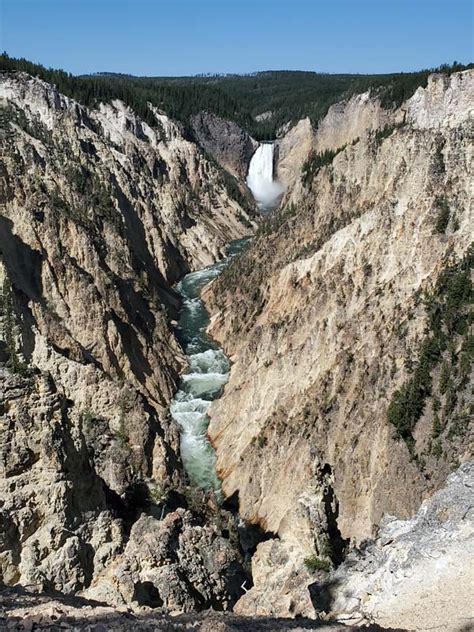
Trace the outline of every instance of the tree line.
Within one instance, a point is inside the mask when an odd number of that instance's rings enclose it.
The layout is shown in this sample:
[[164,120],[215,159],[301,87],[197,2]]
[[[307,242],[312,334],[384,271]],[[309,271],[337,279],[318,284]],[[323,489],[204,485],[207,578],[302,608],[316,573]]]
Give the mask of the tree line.
[[[367,75],[341,74],[330,74],[300,71],[271,71],[242,75],[203,75],[191,77],[137,77],[129,75],[106,73],[83,76],[75,76],[65,71],[45,67],[22,58],[17,60],[4,53],[0,56],[0,71],[24,71],[58,87],[59,91],[85,105],[92,107],[99,102],[120,99],[126,103],[142,118],[152,126],[156,122],[148,107],[149,102],[181,122],[191,134],[190,118],[198,112],[208,111],[229,120],[235,121],[257,140],[272,140],[283,124],[308,116],[314,124],[324,115],[332,104],[351,95],[371,89],[377,92],[384,107],[395,107],[411,96],[419,86],[426,86],[429,74],[433,72],[449,73],[474,67],[457,63],[409,73]],[[271,113],[264,121],[255,119],[261,113]]]

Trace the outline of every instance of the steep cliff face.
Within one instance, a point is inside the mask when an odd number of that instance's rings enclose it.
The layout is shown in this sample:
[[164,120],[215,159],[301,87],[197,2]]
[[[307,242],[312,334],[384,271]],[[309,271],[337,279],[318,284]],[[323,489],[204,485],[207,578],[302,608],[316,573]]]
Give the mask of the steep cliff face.
[[258,144],[254,139],[234,122],[225,120],[209,112],[202,112],[192,117],[191,122],[192,128],[199,143],[218,163],[232,174],[244,181],[247,175],[250,160]]
[[[49,375],[17,376],[1,368],[1,425],[2,429],[0,494],[2,500],[0,565],[2,581],[7,584],[22,583],[69,592],[78,591],[87,585],[97,567],[101,568],[122,547],[124,535],[123,525],[107,506],[107,489],[92,464],[86,438],[91,430],[85,426],[93,420],[75,419],[69,402],[56,388],[54,382]],[[116,462],[110,459],[110,467],[118,467],[121,459],[120,449],[126,450],[116,445]]]
[[315,151],[306,163],[301,181],[294,184],[286,208],[261,230],[252,247],[212,285],[206,296],[213,313],[210,332],[223,344],[234,363],[223,397],[211,406],[210,436],[217,451],[217,465],[226,497],[238,496],[240,515],[279,538],[259,545],[253,562],[279,581],[263,580],[237,604],[241,611],[279,614],[312,613],[307,586],[313,581],[303,562],[307,557],[323,568],[339,559],[346,538],[357,542],[373,535],[386,511],[401,518],[413,514],[425,494],[441,485],[450,471],[469,456],[468,420],[473,397],[468,388],[471,369],[467,307],[469,301],[472,229],[470,182],[474,73],[469,71],[449,76],[436,75],[397,111],[382,112],[378,102],[363,96],[330,110],[312,141]]
[[[241,594],[241,584],[247,579],[238,550],[233,543],[237,537],[231,516],[210,507],[204,516],[196,493],[193,511],[184,507],[190,502],[172,490],[185,488],[179,485],[179,471],[175,472],[171,487],[166,489],[164,476],[143,476],[135,469],[133,437],[116,439],[105,419],[90,417],[78,411],[76,405],[59,391],[50,375],[45,372],[19,376],[1,368],[0,373],[1,416],[0,539],[0,570],[2,582],[8,584],[19,583],[37,591],[57,591],[68,594],[82,594],[115,606],[151,607],[174,613],[205,608],[228,609]],[[129,469],[133,471],[124,494],[120,495],[113,488],[119,476],[121,481]],[[145,413],[136,400],[134,414]],[[160,454],[160,468],[170,465]],[[184,505],[171,512],[172,504]]]
[[300,121],[285,133],[282,137],[276,141],[275,178],[284,185],[286,190],[290,193],[300,180],[303,166],[309,155],[314,148],[315,144],[315,132],[309,118]]
[[[205,158],[197,145],[184,138],[179,126],[158,111],[153,129],[118,101],[91,111],[58,93],[52,86],[21,73],[1,75],[2,131],[0,246],[1,315],[0,360],[7,366],[0,375],[4,396],[0,413],[8,440],[2,441],[2,580],[49,586],[67,592],[83,591],[123,546],[140,511],[162,506],[164,490],[182,485],[177,432],[167,419],[167,408],[185,359],[169,325],[179,303],[171,285],[186,272],[209,264],[222,256],[226,242],[252,231],[253,220],[228,191],[222,172]],[[206,587],[209,604],[218,593]],[[183,597],[182,608],[193,600]],[[183,579],[184,592],[192,590]]]
[[362,94],[355,95],[346,100],[330,106],[327,115],[314,126],[308,117],[301,120],[282,135],[277,141],[276,178],[286,186],[287,194],[284,203],[291,199],[298,199],[304,195],[301,174],[311,154],[319,154],[336,151],[366,135],[377,130],[404,119],[403,109],[396,112],[384,109],[377,98],[370,91]]

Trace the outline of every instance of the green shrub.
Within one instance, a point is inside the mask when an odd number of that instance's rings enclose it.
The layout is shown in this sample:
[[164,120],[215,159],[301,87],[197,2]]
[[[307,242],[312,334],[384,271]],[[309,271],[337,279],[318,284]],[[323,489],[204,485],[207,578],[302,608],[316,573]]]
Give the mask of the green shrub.
[[261,448],[265,447],[267,440],[263,435],[258,435],[257,440],[258,446]]
[[441,137],[436,138],[435,152],[433,156],[432,166],[435,173],[440,175],[446,173],[446,168],[443,151],[444,146],[445,142]]
[[335,150],[327,150],[320,154],[312,151],[303,165],[302,170],[302,181],[304,186],[308,186],[319,171],[324,166],[332,163],[336,155],[344,150],[347,145],[345,145]]
[[126,413],[122,406],[120,410],[119,423],[118,428],[115,433],[116,437],[120,444],[124,447],[128,446],[129,442],[129,436],[126,419]]
[[88,425],[97,418],[96,417],[94,413],[91,410],[87,409],[83,411],[82,411],[80,415],[81,422],[87,425]]
[[321,559],[314,554],[304,559],[304,563],[308,571],[312,573],[319,571],[328,572],[330,571],[331,567],[330,563],[326,560]]
[[432,436],[433,438],[437,438],[441,434],[441,430],[442,430],[439,416],[436,412],[433,419]]
[[[427,331],[420,347],[411,377],[394,393],[387,410],[388,421],[396,428],[397,435],[404,440],[412,451],[414,442],[412,433],[425,408],[426,399],[432,395],[432,372],[439,364],[444,353],[448,348],[448,340],[452,341],[456,335],[467,336],[472,317],[469,308],[472,301],[472,283],[470,273],[474,259],[474,247],[470,246],[466,255],[460,262],[446,267],[440,276],[432,293],[426,297],[425,306],[428,318]],[[439,388],[441,394],[446,393],[444,412],[444,418],[452,413],[456,404],[459,384],[455,384],[452,366],[444,361],[441,370]],[[467,369],[467,363],[464,358],[464,373]]]
[[412,432],[417,422],[424,410],[426,398],[431,394],[432,382],[431,372],[439,360],[442,349],[438,341],[434,336],[423,341],[417,365],[410,380],[395,392],[387,412],[389,422],[395,426],[400,437],[410,442]]
[[150,501],[155,504],[165,504],[169,497],[169,489],[165,488],[162,484],[160,485],[158,484],[153,486],[148,486],[148,490]]
[[8,356],[8,365],[13,372],[23,375],[27,372],[27,366],[22,360],[18,352],[17,345],[17,335],[18,331],[17,318],[18,319],[13,290],[9,278],[5,276],[0,293],[0,312],[1,332],[3,340],[5,344],[5,349]]

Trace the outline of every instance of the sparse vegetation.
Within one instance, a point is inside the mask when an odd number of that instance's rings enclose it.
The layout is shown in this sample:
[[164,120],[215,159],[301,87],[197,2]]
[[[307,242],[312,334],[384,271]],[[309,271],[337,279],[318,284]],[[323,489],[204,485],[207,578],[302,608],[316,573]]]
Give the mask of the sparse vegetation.
[[6,130],[7,135],[11,137],[14,133],[13,129],[11,125],[15,125],[29,135],[40,141],[47,146],[52,145],[52,132],[37,118],[28,118],[23,110],[13,104],[9,104],[8,106],[2,107],[1,117],[0,121],[2,130]]
[[336,155],[345,149],[345,146],[344,146],[335,150],[327,150],[321,154],[319,154],[313,151],[309,156],[305,162],[302,169],[302,181],[305,186],[309,185],[315,176],[323,166],[331,164]]
[[70,185],[80,200],[72,212],[75,217],[82,218],[86,221],[89,216],[88,209],[94,214],[102,218],[111,223],[118,228],[122,226],[121,216],[116,208],[112,198],[114,194],[111,187],[107,188],[105,184],[101,183],[98,176],[85,167],[81,166],[70,166],[66,172],[66,176]]
[[449,206],[447,201],[445,197],[441,197],[437,199],[437,204],[438,212],[436,220],[435,229],[437,233],[445,233],[449,223],[450,219],[450,211]]
[[120,444],[124,447],[128,445],[128,441],[129,439],[128,434],[126,429],[125,418],[123,414],[123,412],[120,416],[119,421],[119,426],[116,432],[116,436]]
[[331,215],[329,220],[320,229],[316,238],[312,241],[294,249],[291,260],[294,261],[302,258],[309,257],[319,250],[335,233],[345,227],[352,221],[358,217],[364,212],[364,208],[354,208],[351,212],[338,216]]
[[96,415],[89,409],[85,409],[85,410],[81,412],[80,417],[81,422],[85,425],[89,425],[96,419]]
[[377,145],[381,144],[384,139],[392,135],[393,132],[403,126],[403,123],[393,123],[395,124],[387,125],[381,129],[376,130],[374,134],[374,138]]
[[[474,249],[472,245],[466,255],[459,263],[446,267],[432,292],[426,296],[425,307],[428,317],[426,333],[420,347],[417,360],[412,370],[412,375],[393,396],[387,411],[388,420],[395,428],[398,436],[405,440],[410,449],[413,449],[413,430],[424,411],[427,398],[433,395],[433,384],[432,371],[443,361],[440,373],[437,398],[445,400],[440,423],[434,423],[433,436],[439,436],[442,424],[454,410],[457,400],[457,391],[466,385],[472,364],[471,339],[469,329],[473,319],[470,308],[472,301],[472,290],[471,271],[474,261]],[[462,338],[461,354],[451,353],[447,358],[446,353],[455,338]],[[434,455],[441,451],[436,448]]]
[[266,437],[260,434],[259,436],[258,434],[257,440],[258,446],[261,448],[265,447],[267,441]]
[[434,415],[433,422],[432,437],[435,438],[439,437],[441,433],[442,427],[441,429],[441,424],[439,416],[436,412]]
[[435,174],[440,176],[444,174],[446,170],[446,168],[443,151],[444,147],[444,141],[442,137],[438,136],[435,140],[435,150],[432,161],[432,167]]
[[20,357],[17,347],[17,318],[12,287],[9,278],[5,275],[2,286],[0,296],[0,318],[2,339],[3,339],[8,360],[7,364],[12,371],[19,374],[24,374],[27,369],[26,365]]
[[304,559],[304,563],[308,571],[312,573],[319,571],[328,572],[330,571],[331,567],[330,563],[326,560],[321,559],[316,555],[314,554]]
[[162,485],[153,485],[153,486],[149,485],[148,488],[150,499],[154,504],[165,504],[169,497],[169,490]]
[[[322,167],[332,163],[336,156],[347,148],[348,144],[346,144],[334,150],[325,150],[322,154],[312,151],[303,165],[301,178],[304,185],[309,186],[314,178]],[[357,136],[349,145],[355,145],[360,140]]]

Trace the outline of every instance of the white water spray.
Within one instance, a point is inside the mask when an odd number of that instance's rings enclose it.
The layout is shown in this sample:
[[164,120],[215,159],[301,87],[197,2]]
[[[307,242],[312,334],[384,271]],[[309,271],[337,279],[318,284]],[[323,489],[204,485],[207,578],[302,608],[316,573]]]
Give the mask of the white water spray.
[[257,149],[252,158],[249,167],[247,179],[247,184],[254,196],[257,202],[263,207],[270,207],[284,191],[284,187],[277,181],[273,179],[274,143],[262,143]]

